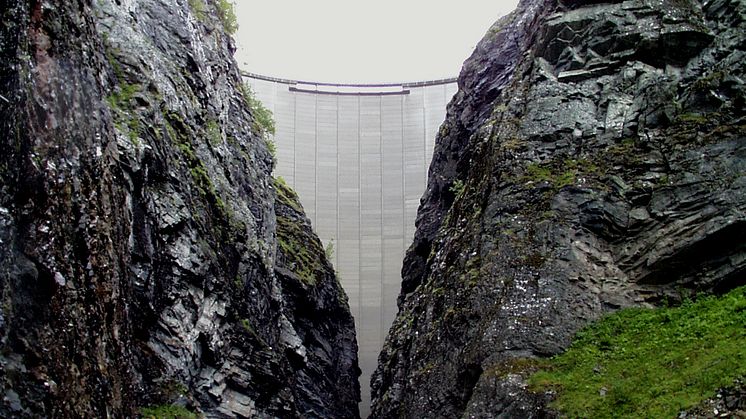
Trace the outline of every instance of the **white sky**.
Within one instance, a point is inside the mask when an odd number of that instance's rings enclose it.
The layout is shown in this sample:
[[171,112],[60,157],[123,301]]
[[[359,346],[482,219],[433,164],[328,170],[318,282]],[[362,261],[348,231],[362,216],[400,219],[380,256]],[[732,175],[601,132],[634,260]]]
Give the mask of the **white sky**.
[[419,81],[457,76],[463,63],[494,21],[514,8],[518,0],[461,0],[449,2],[438,0],[385,0],[371,1],[349,0],[233,0],[240,27],[235,37],[239,48],[235,56],[241,69],[269,76],[312,81],[354,83]]

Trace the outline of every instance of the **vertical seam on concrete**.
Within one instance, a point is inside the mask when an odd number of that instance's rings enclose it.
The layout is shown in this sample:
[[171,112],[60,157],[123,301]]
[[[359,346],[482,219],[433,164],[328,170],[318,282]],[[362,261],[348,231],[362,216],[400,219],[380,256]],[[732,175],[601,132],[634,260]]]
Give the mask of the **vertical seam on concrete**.
[[[406,208],[406,180],[405,182],[406,174],[405,143],[405,114],[404,112],[405,100],[403,95],[400,100],[401,137],[401,162],[402,174],[401,178],[402,202],[402,250],[403,248],[402,257],[404,252],[406,252],[407,237]],[[400,272],[398,276],[402,276]]]
[[297,157],[297,149],[296,151],[297,143],[297,107],[298,95],[293,94],[293,178],[292,185],[294,190],[298,189],[297,188]]
[[385,213],[384,208],[384,152],[383,111],[383,97],[379,96],[379,157],[380,189],[380,203],[379,232],[380,262],[379,289],[380,293],[379,300],[379,334],[377,344],[381,342],[383,331],[383,324],[384,280],[385,276],[384,272],[384,268],[386,260],[384,242],[385,244],[384,229],[384,217]]
[[358,118],[357,122],[358,128],[358,247],[358,317],[360,320],[360,330],[362,336],[362,259],[361,255],[362,243],[362,195],[363,191],[362,186],[362,155],[361,116],[361,98],[358,96]]
[[[335,236],[334,240],[336,241],[337,247],[339,247],[340,225],[340,182],[339,139],[339,98],[337,95],[336,100],[336,109],[335,134],[336,138],[335,155],[336,163],[335,167],[336,173],[336,215]],[[339,251],[335,251],[333,257],[334,261],[333,261],[335,272],[335,278],[338,270],[338,265]]]
[[318,212],[318,199],[319,201],[318,192],[319,189],[318,184],[318,166],[319,160],[318,156],[319,152],[318,137],[319,122],[318,119],[318,105],[319,107],[318,95],[314,95],[314,116],[315,120],[314,123],[315,127],[314,132],[314,210],[312,222],[312,227],[315,233],[318,224],[318,220],[317,216]]
[[[426,103],[427,87],[423,87],[422,98],[422,106],[421,108],[422,112],[423,132],[422,130],[423,150],[423,163],[426,163],[427,149],[427,128],[426,107]],[[423,164],[424,170],[424,179],[425,181],[423,190],[425,191],[427,190],[427,174],[428,170],[427,168],[428,164]]]

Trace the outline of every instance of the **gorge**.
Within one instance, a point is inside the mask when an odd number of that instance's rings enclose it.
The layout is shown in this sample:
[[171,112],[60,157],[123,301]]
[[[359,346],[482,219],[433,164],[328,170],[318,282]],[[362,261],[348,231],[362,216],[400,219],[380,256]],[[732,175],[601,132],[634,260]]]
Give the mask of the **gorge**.
[[[278,133],[273,144],[233,57],[235,21],[227,0],[0,0],[0,125],[0,287],[3,301],[0,316],[0,417],[251,417],[360,418],[359,343],[348,292],[362,305],[367,291],[398,298],[393,320],[372,376],[370,418],[446,417],[567,417],[554,401],[562,389],[536,387],[532,377],[547,359],[566,352],[578,331],[613,312],[632,307],[690,306],[704,295],[732,295],[746,285],[746,4],[739,0],[627,0],[623,1],[527,0],[493,25],[464,65],[442,124],[422,123],[433,152],[414,227],[403,223],[395,238],[399,254],[415,236],[402,262],[375,262],[368,275],[383,285],[346,291],[314,229],[326,235],[320,215],[330,196],[308,194],[328,187],[324,164],[313,180],[273,177],[275,154],[288,157],[291,148]],[[734,351],[731,384],[717,385],[677,413],[686,417],[713,417],[696,402],[735,417],[746,410],[746,350]],[[746,345],[746,309],[730,296],[733,333],[725,337]],[[381,213],[358,212],[360,226],[370,216],[379,218],[383,238],[387,182],[359,175],[358,188],[379,182]],[[336,265],[363,263],[347,259],[352,248],[368,258],[369,246],[351,236],[336,253]],[[414,206],[405,186],[397,192],[396,217],[412,221]],[[406,126],[391,127],[383,118],[376,138],[358,133],[359,150]],[[415,178],[425,174],[407,161],[401,134],[400,188],[410,167]],[[335,152],[341,174],[350,151],[338,146]],[[366,341],[360,354],[378,352],[381,339]],[[337,194],[354,193],[337,174]],[[612,385],[593,392],[617,394]],[[380,177],[392,174],[378,161]],[[275,111],[278,127],[288,123]],[[389,268],[402,265],[401,277]]]

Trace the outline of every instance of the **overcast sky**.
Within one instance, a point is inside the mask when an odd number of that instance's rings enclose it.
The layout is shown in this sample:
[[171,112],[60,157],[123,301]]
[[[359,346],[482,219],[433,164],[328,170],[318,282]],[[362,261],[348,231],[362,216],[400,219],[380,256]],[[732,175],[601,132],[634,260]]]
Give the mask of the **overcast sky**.
[[317,81],[354,83],[375,82],[397,82],[436,79],[457,76],[462,64],[494,21],[514,8],[518,0],[460,0],[456,1],[420,0],[315,0],[311,1],[267,0],[234,0],[240,27],[235,37],[239,47],[236,58],[241,68],[255,73],[284,78]]

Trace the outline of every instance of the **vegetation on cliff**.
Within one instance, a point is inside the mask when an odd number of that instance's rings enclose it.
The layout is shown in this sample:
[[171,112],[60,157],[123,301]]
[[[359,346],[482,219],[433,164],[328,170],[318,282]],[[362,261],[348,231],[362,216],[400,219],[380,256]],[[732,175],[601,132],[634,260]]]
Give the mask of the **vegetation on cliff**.
[[707,297],[675,307],[652,309],[634,308],[623,310],[607,316],[579,332],[568,351],[550,360],[530,381],[535,389],[551,388],[557,392],[557,398],[553,405],[564,415],[571,417],[675,417],[680,411],[694,407],[706,398],[714,396],[717,389],[730,385],[746,372],[746,287],[740,287],[721,297]]
[[[215,9],[217,16],[221,23],[225,32],[231,35],[235,34],[238,29],[237,17],[234,10],[233,4],[227,0],[217,0],[215,3]],[[204,2],[204,0],[189,0],[189,5],[191,9],[202,23],[209,23],[210,19],[207,10],[207,6]]]
[[315,285],[316,278],[320,276],[324,269],[324,260],[325,250],[308,225],[306,227],[300,219],[304,213],[297,194],[293,189],[289,187],[282,177],[274,178],[274,185],[276,190],[278,202],[281,206],[277,212],[277,225],[278,251],[280,260],[290,259],[294,262],[288,263],[290,270],[295,274],[305,283],[309,285]]
[[144,419],[197,419],[202,417],[183,407],[175,405],[160,405],[141,409],[141,414]]

